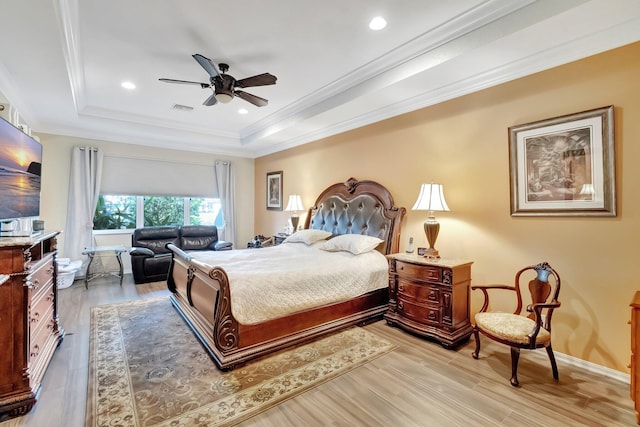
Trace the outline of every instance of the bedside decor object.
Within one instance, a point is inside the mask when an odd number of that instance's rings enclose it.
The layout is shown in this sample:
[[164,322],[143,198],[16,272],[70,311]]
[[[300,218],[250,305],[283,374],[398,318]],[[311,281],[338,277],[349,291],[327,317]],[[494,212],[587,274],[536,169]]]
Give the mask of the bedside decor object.
[[298,211],[303,211],[304,209],[301,198],[300,194],[293,194],[289,196],[288,204],[285,209],[285,211],[293,212],[290,219],[292,227],[292,231],[295,232],[298,230],[298,226],[299,220]]
[[425,257],[436,259],[441,258],[434,246],[439,232],[440,224],[435,220],[434,211],[449,211],[443,192],[443,186],[440,184],[431,184],[422,184],[419,196],[412,209],[413,210],[424,210],[428,211],[428,216],[427,220],[424,224],[424,229],[429,245],[429,247],[424,254]]
[[596,109],[516,126],[509,127],[509,146],[512,216],[616,216],[614,153],[614,106],[609,106]]
[[283,173],[281,170],[276,172],[270,172],[266,174],[266,202],[268,210],[275,210],[282,211],[283,207],[282,194],[282,181]]

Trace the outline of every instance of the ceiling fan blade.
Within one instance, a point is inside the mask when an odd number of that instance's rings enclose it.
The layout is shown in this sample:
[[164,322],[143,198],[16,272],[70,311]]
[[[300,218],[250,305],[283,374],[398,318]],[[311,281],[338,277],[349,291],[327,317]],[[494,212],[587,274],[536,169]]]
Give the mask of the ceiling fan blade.
[[215,96],[215,94],[214,92],[211,96],[206,99],[203,103],[203,105],[207,106],[211,106],[216,104],[217,102],[217,100]]
[[240,91],[235,91],[234,94],[239,97],[246,101],[247,101],[259,107],[265,106],[268,104],[268,100],[252,94],[246,92]]
[[163,78],[158,79],[163,82],[171,83],[184,84],[190,84],[199,85],[203,88],[207,88],[210,87],[210,84],[206,83],[197,82],[191,81],[179,80]]
[[242,88],[258,86],[271,85],[275,84],[277,80],[277,77],[268,73],[262,73],[264,74],[257,75],[250,77],[242,79],[236,81],[236,87],[240,87]]
[[215,66],[210,59],[205,57],[202,55],[198,54],[194,54],[193,57],[207,72],[211,77],[219,77],[219,74]]

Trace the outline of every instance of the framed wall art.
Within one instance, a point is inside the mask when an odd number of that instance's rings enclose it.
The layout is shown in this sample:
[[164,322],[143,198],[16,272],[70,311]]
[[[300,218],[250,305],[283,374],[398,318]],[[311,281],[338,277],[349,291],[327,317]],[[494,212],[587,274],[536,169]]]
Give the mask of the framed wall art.
[[509,142],[511,209],[511,216],[616,216],[614,136],[614,106],[608,106],[596,109],[521,125],[509,127]]
[[283,171],[278,171],[276,172],[268,172],[266,176],[266,191],[267,199],[266,204],[268,210],[276,210],[283,211],[282,190],[282,183]]

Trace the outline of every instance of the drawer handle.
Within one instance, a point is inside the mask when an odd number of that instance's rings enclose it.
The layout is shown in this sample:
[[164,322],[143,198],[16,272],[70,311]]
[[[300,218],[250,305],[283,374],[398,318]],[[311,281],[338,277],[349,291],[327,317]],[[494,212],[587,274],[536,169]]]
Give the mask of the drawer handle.
[[33,350],[30,354],[31,357],[37,357],[39,353],[40,349],[39,345],[35,344],[37,345],[34,345]]
[[430,311],[428,315],[428,318],[431,320],[435,320],[436,318],[437,317],[435,312],[431,311]]
[[434,291],[430,291],[429,296],[428,294],[428,299],[433,300],[437,300],[437,293]]
[[398,286],[398,290],[401,292],[405,291],[404,290],[404,286],[403,284],[399,284]]
[[398,304],[399,309],[403,310],[404,309],[403,304],[403,303],[401,300]]
[[39,316],[40,316],[38,312],[34,312],[31,321],[33,323],[37,323],[39,320]]

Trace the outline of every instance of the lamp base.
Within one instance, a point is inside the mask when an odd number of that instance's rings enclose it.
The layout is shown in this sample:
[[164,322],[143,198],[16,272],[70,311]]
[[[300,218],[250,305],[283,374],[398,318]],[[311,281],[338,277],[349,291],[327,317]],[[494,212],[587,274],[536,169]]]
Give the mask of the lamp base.
[[295,215],[297,216],[291,216],[291,218],[290,218],[294,234],[297,231],[299,222],[299,216]]
[[424,257],[431,259],[439,259],[440,257],[439,252],[434,248],[435,244],[439,231],[440,226],[433,216],[430,211],[430,215],[428,219],[424,224],[424,229],[427,240],[429,244],[429,248],[425,252]]
[[433,248],[428,248],[427,250],[426,248],[424,255],[422,256],[428,259],[439,259],[442,257],[439,255],[439,251]]

